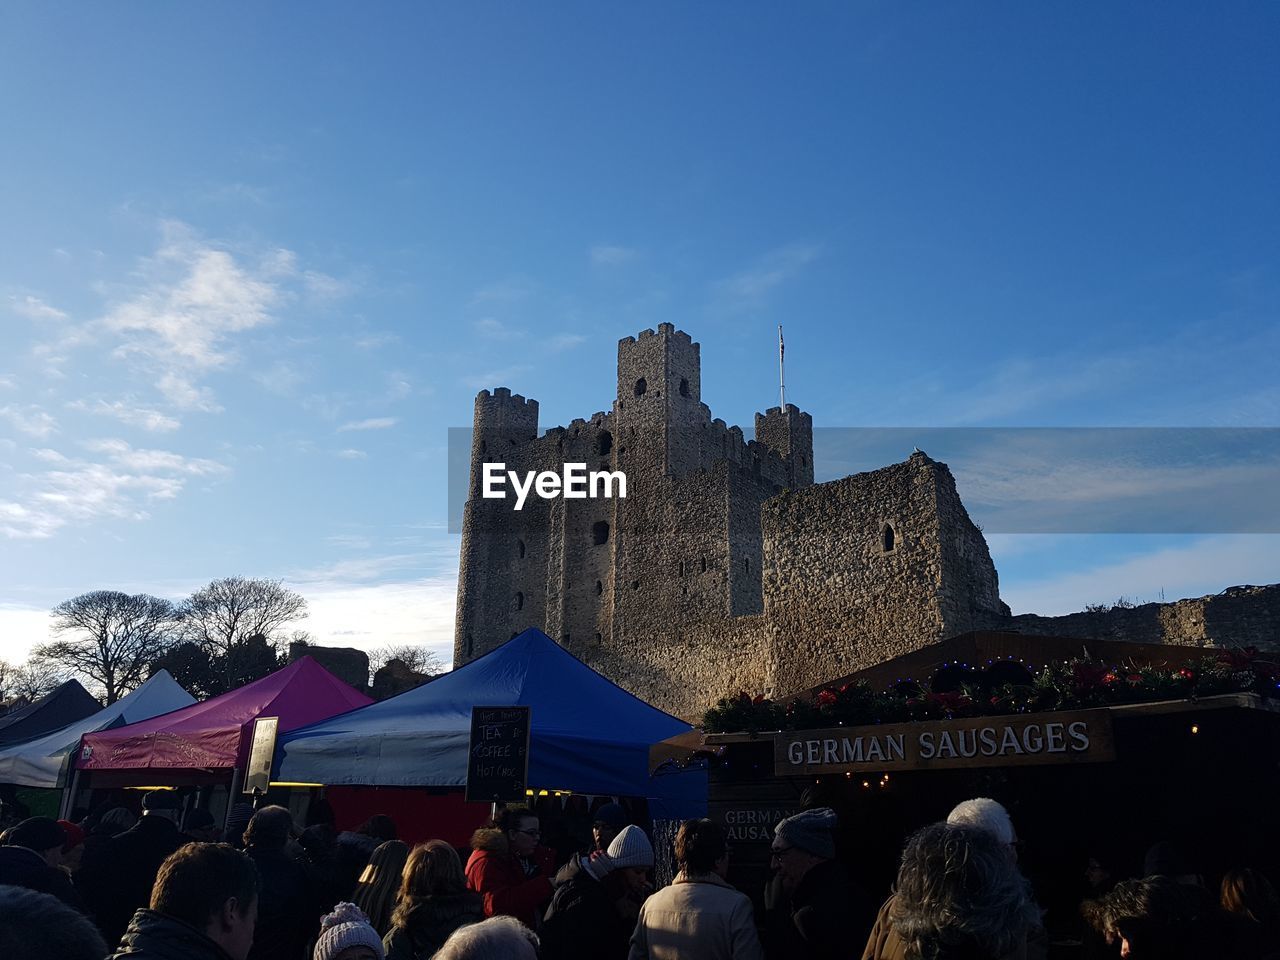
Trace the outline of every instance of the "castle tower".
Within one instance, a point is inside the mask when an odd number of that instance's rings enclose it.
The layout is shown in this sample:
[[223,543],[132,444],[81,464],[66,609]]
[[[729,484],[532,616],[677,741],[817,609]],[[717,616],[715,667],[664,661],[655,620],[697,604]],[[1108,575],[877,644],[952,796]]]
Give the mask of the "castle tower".
[[457,601],[454,662],[457,666],[509,639],[509,634],[522,628],[538,604],[543,591],[528,590],[529,608],[526,612],[521,570],[515,566],[529,554],[529,547],[511,523],[511,510],[507,501],[481,498],[482,463],[504,461],[509,469],[521,469],[530,443],[536,439],[538,427],[538,403],[499,387],[491,393],[483,389],[475,398],[468,501],[464,509]]
[[755,433],[757,441],[778,454],[786,463],[790,481],[788,487],[795,489],[812,485],[814,481],[813,458],[812,417],[789,402],[785,408],[775,407],[755,416]]
[[637,338],[627,337],[619,341],[617,391],[615,418],[620,430],[619,443],[631,451],[631,455],[619,460],[624,469],[653,469],[662,475],[681,476],[701,466],[700,447],[681,435],[710,420],[709,411],[701,404],[700,381],[700,345],[670,323],[661,323],[656,330],[643,330]]

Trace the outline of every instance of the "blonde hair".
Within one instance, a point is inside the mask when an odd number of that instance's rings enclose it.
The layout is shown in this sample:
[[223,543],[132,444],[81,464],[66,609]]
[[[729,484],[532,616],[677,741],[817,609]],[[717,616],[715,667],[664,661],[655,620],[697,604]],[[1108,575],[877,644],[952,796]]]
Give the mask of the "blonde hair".
[[375,849],[357,884],[353,901],[368,916],[370,924],[383,937],[390,928],[392,910],[395,905],[397,889],[408,852],[408,846],[400,840],[387,840]]
[[1265,876],[1249,868],[1243,868],[1230,871],[1223,877],[1220,890],[1220,906],[1228,912],[1240,915],[1265,926],[1270,926],[1280,920],[1280,897]]
[[457,894],[465,889],[465,879],[461,861],[455,849],[449,843],[436,839],[414,847],[404,866],[398,901],[392,917],[392,926],[398,928],[408,925],[408,916],[416,905],[433,896]]

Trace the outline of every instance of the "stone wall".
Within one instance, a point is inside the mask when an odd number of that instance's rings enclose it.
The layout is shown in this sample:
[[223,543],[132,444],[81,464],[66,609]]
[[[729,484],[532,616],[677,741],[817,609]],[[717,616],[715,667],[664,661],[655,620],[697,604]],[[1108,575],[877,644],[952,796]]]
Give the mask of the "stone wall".
[[369,693],[369,661],[367,653],[355,648],[349,648],[322,646],[296,641],[289,644],[289,663],[293,662],[304,656],[310,656],[325,669],[356,689],[365,693]]
[[1027,614],[1009,617],[1004,628],[1028,634],[1094,638],[1144,643],[1162,643],[1210,647],[1232,647],[1255,646],[1262,650],[1280,653],[1280,583],[1264,586],[1235,586],[1213,595],[1161,604],[1151,603],[1128,608],[1116,607],[1103,611],[1084,612],[1052,617]]

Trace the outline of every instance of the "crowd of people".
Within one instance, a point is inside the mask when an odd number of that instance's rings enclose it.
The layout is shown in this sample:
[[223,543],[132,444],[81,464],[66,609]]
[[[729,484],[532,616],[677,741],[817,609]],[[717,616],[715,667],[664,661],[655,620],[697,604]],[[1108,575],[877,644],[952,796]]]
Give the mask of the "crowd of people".
[[[987,798],[969,799],[907,839],[892,890],[864,891],[837,855],[837,814],[828,807],[809,808],[776,824],[770,845],[772,876],[755,910],[752,898],[729,883],[730,844],[725,829],[707,818],[684,822],[674,837],[674,881],[655,891],[652,884],[659,858],[649,835],[615,802],[594,810],[590,842],[561,863],[543,839],[536,812],[508,807],[474,835],[467,858],[441,839],[411,846],[401,841],[391,818],[375,816],[354,831],[339,832],[322,802],[304,829],[283,806],[235,807],[222,830],[204,810],[181,816],[171,791],[146,794],[140,818],[117,807],[76,822],[31,817],[0,833],[0,957],[10,960],[570,960],[1039,960],[1054,955],[1030,884],[1019,869],[1018,836],[1006,808]],[[1090,864],[1092,893],[1079,907],[1084,932],[1073,953],[1083,960],[1110,958],[1280,960],[1280,900],[1265,875],[1247,868],[1229,871],[1212,890],[1174,844],[1157,842],[1149,851],[1141,878],[1111,878],[1098,862]]]

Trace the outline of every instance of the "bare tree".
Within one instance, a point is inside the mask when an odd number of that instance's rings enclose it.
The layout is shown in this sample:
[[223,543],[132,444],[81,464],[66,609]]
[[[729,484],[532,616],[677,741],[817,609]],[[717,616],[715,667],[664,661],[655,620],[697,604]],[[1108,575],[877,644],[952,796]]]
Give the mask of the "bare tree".
[[149,664],[160,656],[172,642],[176,611],[171,601],[143,594],[131,595],[116,591],[95,591],[66,600],[52,610],[54,632],[65,639],[39,646],[32,652],[31,665],[43,663],[90,680],[105,691],[105,701],[108,706],[146,679]]
[[27,663],[12,669],[10,676],[10,690],[13,697],[33,702],[47,695],[68,679],[68,673],[56,663],[38,658],[34,655]]
[[394,659],[398,659],[413,672],[428,675],[435,675],[445,672],[445,665],[438,654],[424,646],[409,644],[388,644],[368,652],[371,672],[375,673]]
[[190,597],[183,605],[181,615],[184,638],[200,645],[213,657],[221,657],[228,690],[232,685],[234,652],[253,637],[260,637],[272,645],[282,641],[281,631],[288,625],[307,616],[307,604],[302,596],[286,587],[278,580],[232,577],[213,581]]

